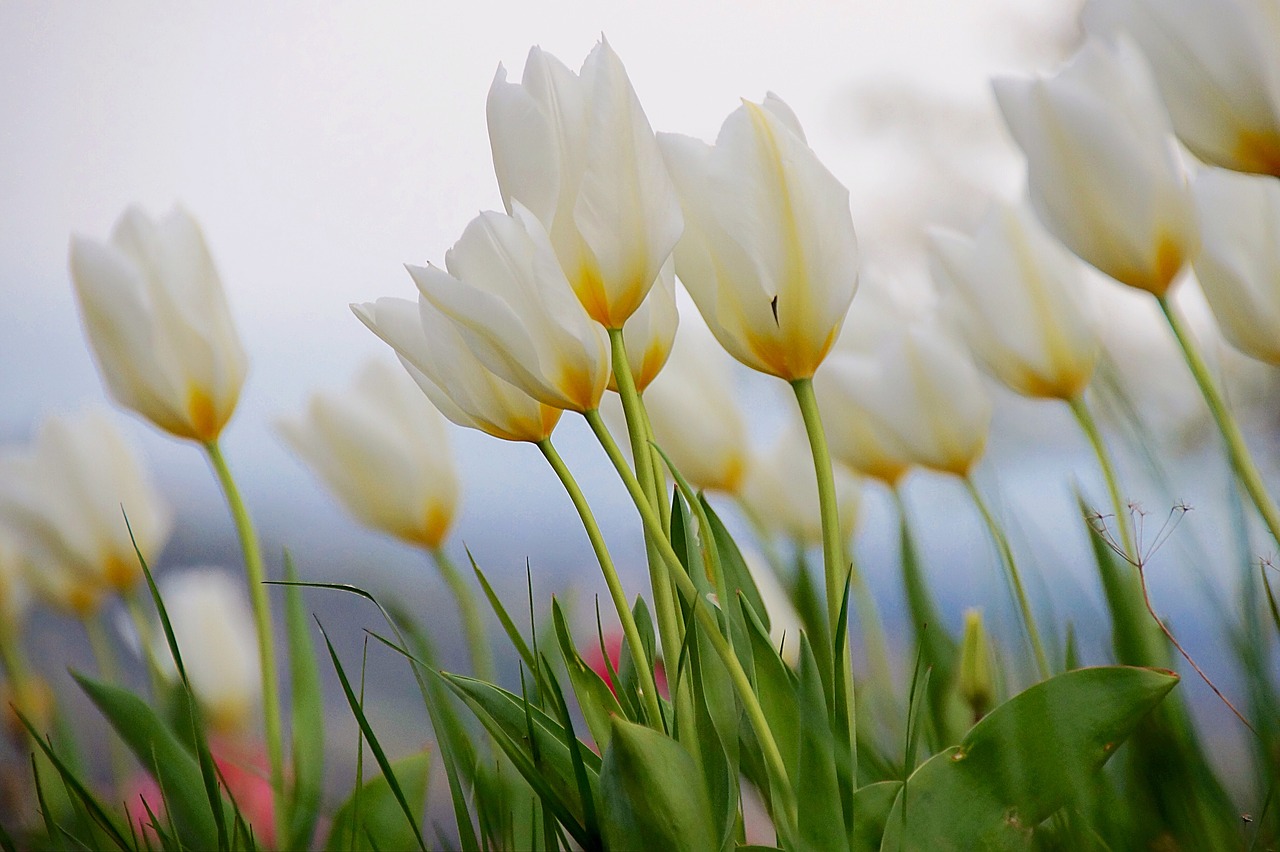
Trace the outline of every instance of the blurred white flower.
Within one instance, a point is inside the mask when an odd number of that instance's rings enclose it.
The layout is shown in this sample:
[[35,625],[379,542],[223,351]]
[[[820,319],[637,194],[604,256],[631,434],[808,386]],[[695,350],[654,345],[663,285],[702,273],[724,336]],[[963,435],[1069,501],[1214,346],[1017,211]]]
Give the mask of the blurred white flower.
[[[765,561],[753,551],[743,551],[744,560],[764,604],[769,618],[769,636],[775,648],[780,648],[783,661],[796,668],[800,662],[800,638],[803,627],[799,614],[779,579]],[[847,473],[837,470],[837,483],[847,482]],[[815,508],[816,512],[816,489],[815,485]],[[855,508],[857,499],[855,495],[854,500]]]
[[858,284],[858,254],[847,190],[817,159],[790,108],[770,93],[761,104],[746,101],[725,120],[714,146],[678,134],[659,134],[659,141],[684,208],[685,232],[675,250],[676,270],[715,336],[729,353],[751,368],[790,381],[812,377],[837,338]]
[[13,640],[19,635],[32,601],[30,582],[28,578],[30,572],[29,561],[14,533],[0,526],[0,635],[0,642]]
[[434,266],[408,268],[423,298],[452,321],[471,352],[489,370],[542,403],[562,409],[583,412],[596,409],[608,382],[610,363],[607,335],[576,299],[557,262],[543,226],[526,208],[515,202],[513,217],[494,212],[483,213],[470,223],[459,240],[446,254],[447,272]]
[[1097,333],[1085,286],[1083,264],[1045,232],[1029,211],[1020,206],[993,204],[972,237],[939,228],[929,231],[934,278],[944,293],[945,313],[954,318],[968,345],[988,372],[1021,395],[1072,400],[1081,394],[1092,377],[1099,350]]
[[1234,170],[1280,175],[1280,7],[1272,0],[1090,0],[1081,17],[1088,32],[1112,37],[1122,34],[1137,43],[1149,61],[1178,136],[1194,154],[1204,161]]
[[505,69],[499,68],[488,97],[487,116],[495,171],[507,213],[514,214],[516,201],[528,208],[545,226],[565,274],[590,317],[608,328],[621,328],[644,300],[682,231],[681,210],[648,122],[619,58],[603,38],[587,58],[579,76],[536,46],[529,51],[521,84],[507,83]]
[[814,380],[833,457],[863,473],[894,485],[914,465],[966,477],[984,452],[992,411],[992,402],[978,370],[963,347],[933,320],[921,320],[903,329],[872,358],[842,354],[834,356]]
[[115,400],[175,436],[205,442],[214,441],[234,412],[248,364],[231,319],[222,285],[197,222],[179,207],[155,223],[139,207],[130,207],[118,220],[108,244],[73,235],[70,250],[70,268],[84,327],[104,382]]
[[1240,174],[1211,168],[1199,174],[1193,188],[1202,231],[1203,247],[1194,267],[1205,296],[1226,339],[1245,354],[1274,365],[1280,363],[1280,181],[1270,177]]
[[451,452],[445,419],[403,370],[372,360],[361,369],[351,386],[338,392],[313,394],[302,416],[280,420],[276,426],[292,449],[313,469],[352,515],[368,526],[426,548],[439,547],[452,526],[459,499],[459,482]]
[[402,364],[439,411],[457,425],[479,430],[504,440],[538,442],[550,436],[562,413],[561,409],[544,405],[493,373],[473,355],[452,322],[423,299],[417,304],[404,299],[384,297],[374,303],[352,304],[351,309],[366,326],[397,352]]
[[[248,728],[262,699],[259,653],[253,620],[244,586],[228,573],[216,568],[200,567],[167,574],[157,582],[190,686],[214,728],[226,731],[240,731]],[[151,656],[166,676],[176,680],[177,670],[158,617],[153,623],[149,638]]]
[[[766,531],[806,545],[816,545],[822,542],[821,514],[812,454],[806,433],[798,423],[791,423],[771,445],[754,453],[749,463],[740,495],[745,506]],[[839,466],[833,470],[840,529],[846,541],[852,537],[857,523],[861,494],[861,485],[857,477]]]
[[1049,230],[1077,255],[1120,282],[1162,296],[1198,247],[1194,214],[1167,115],[1148,66],[1131,42],[1123,39],[1112,45],[1091,38],[1055,75],[1033,79],[1000,78],[994,81],[995,93],[1009,129],[1027,159],[1029,192],[1036,211]]
[[42,422],[32,445],[0,454],[0,524],[13,530],[29,560],[33,588],[55,604],[83,616],[95,611],[104,593],[130,591],[143,574],[129,529],[142,555],[151,563],[165,544],[171,528],[171,512],[133,450],[105,411],[93,408],[72,417],[49,416]]

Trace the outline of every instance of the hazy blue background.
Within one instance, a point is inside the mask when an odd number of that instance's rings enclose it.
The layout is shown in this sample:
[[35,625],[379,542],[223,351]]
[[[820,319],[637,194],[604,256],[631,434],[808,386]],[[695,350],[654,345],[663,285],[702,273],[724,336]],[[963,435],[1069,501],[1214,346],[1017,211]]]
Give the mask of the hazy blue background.
[[[654,127],[711,138],[739,99],[775,91],[795,108],[817,153],[851,189],[854,218],[868,266],[920,283],[919,229],[930,220],[964,225],[980,211],[986,194],[1017,194],[1022,172],[996,117],[987,83],[990,75],[1048,68],[1069,50],[1075,36],[1073,2],[907,0],[584,3],[226,4],[180,8],[158,3],[0,4],[0,443],[25,442],[43,413],[67,411],[104,398],[79,325],[65,267],[69,233],[104,238],[124,206],[139,201],[156,216],[181,201],[204,225],[253,367],[238,412],[225,435],[226,451],[260,525],[273,567],[288,545],[308,578],[350,581],[397,595],[424,613],[456,664],[454,608],[421,556],[353,524],[274,436],[271,419],[298,410],[309,391],[345,384],[364,358],[391,354],[350,315],[348,302],[415,293],[402,263],[438,261],[476,211],[500,207],[485,130],[484,99],[498,62],[518,79],[529,45],[539,44],[576,69],[603,31],[621,56]],[[527,557],[538,596],[571,588],[584,606],[603,586],[572,509],[534,449],[454,430],[466,497],[451,549],[467,544],[513,602],[521,601]],[[1013,534],[1023,549],[1039,599],[1076,618],[1088,649],[1104,642],[1070,491],[1072,477],[1095,489],[1092,463],[1063,410],[1001,398],[992,453],[979,478],[1015,518]],[[1007,609],[987,542],[958,486],[922,476],[909,487],[948,616],[956,623],[964,606],[983,605],[997,617]],[[143,448],[178,514],[178,528],[159,568],[236,560],[232,530],[201,454],[122,413],[129,434]],[[556,437],[598,509],[633,594],[644,587],[637,523],[585,430],[568,417]],[[886,501],[870,495],[859,549],[893,631],[901,632]],[[1220,459],[1191,442],[1190,460],[1174,470],[1207,506],[1226,492]],[[1201,611],[1200,568],[1221,579],[1235,568],[1200,564],[1159,601],[1189,625]],[[351,648],[373,614],[334,594],[310,599]],[[409,700],[399,662],[380,652],[374,659],[387,700],[373,715],[392,719]],[[743,396],[766,434],[777,424],[779,397],[766,383],[743,376]],[[1187,519],[1182,553],[1224,534],[1222,518],[1209,511]],[[62,654],[58,633],[74,626],[53,619],[35,639],[34,656]],[[1132,488],[1163,516],[1167,492],[1140,483]],[[1214,662],[1222,646],[1211,635],[1203,652]],[[1180,440],[1202,428],[1178,423]]]

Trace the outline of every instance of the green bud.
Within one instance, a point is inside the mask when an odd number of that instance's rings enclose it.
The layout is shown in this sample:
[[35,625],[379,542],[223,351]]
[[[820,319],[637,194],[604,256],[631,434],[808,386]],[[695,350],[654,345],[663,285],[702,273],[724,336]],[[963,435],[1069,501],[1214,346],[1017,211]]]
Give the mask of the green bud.
[[960,696],[971,709],[975,720],[980,719],[995,702],[995,686],[991,647],[985,632],[981,611],[977,609],[966,610],[957,685]]

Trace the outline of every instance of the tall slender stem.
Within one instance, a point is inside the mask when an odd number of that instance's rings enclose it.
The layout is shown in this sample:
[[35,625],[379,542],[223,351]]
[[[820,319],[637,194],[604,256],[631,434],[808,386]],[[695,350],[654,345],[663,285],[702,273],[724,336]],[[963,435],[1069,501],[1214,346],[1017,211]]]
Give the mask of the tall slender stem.
[[1227,446],[1229,456],[1236,474],[1258,510],[1274,539],[1280,543],[1280,509],[1268,493],[1238,425],[1229,410],[1195,342],[1176,307],[1165,297],[1158,297],[1159,304],[1184,354],[1186,362],[1196,381]]
[[480,679],[493,682],[495,678],[493,662],[482,615],[473,594],[456,565],[442,546],[429,549],[434,562],[449,588],[459,609],[474,673]]
[[[647,417],[630,371],[621,329],[609,329],[614,377],[623,407],[638,480],[649,501],[654,504],[659,503],[655,474],[654,454],[651,447]],[[676,659],[682,644],[681,626],[675,612],[675,602],[669,580],[658,555],[652,533],[645,529],[645,534],[651,584],[664,656],[669,659]]]
[[1026,633],[1032,646],[1041,679],[1048,679],[1052,674],[1012,549],[1004,532],[998,523],[971,477],[966,476],[963,480],[968,491],[980,513],[998,549],[1014,592]]
[[578,512],[599,563],[638,671],[648,677],[640,691],[652,728],[664,730],[664,722],[658,698],[658,692],[653,668],[643,644],[626,596],[606,544],[588,502],[564,461],[547,437],[536,444],[560,480]]
[[[91,650],[101,679],[116,686],[122,686],[119,662],[105,626],[101,610],[82,618]],[[129,776],[129,760],[123,744],[118,738],[111,738],[109,749],[109,757],[113,774],[118,782],[123,783]]]
[[158,665],[152,641],[152,626],[139,595],[142,589],[138,588],[122,596],[138,639],[140,651],[146,667],[153,694],[156,698],[162,695],[165,679]]
[[1138,558],[1129,510],[1120,490],[1116,468],[1103,440],[1095,418],[1080,395],[1067,401],[1076,419],[1089,441],[1098,460],[1111,501],[1121,542],[1129,559],[1136,562]]
[[262,685],[265,735],[270,769],[276,837],[286,838],[290,825],[285,794],[281,713],[271,611],[267,588],[265,567],[256,530],[216,439],[203,445],[222,489],[238,535],[243,555],[258,643]]
[[796,801],[776,740],[755,694],[750,680],[712,613],[682,566],[668,539],[662,535],[661,521],[596,410],[586,413],[587,421],[611,460],[637,508],[646,529],[653,534],[670,577],[694,612],[718,656],[725,666],[759,742],[771,779],[777,782],[782,812],[774,815],[781,823],[783,837],[795,837],[796,815]]

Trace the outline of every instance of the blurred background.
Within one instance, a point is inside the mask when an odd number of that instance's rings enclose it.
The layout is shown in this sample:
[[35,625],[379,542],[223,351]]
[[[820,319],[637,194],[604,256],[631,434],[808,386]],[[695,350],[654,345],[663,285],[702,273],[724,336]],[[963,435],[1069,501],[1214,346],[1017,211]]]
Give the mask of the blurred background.
[[[455,609],[425,556],[354,523],[280,442],[272,421],[300,410],[310,391],[343,387],[367,357],[393,361],[392,353],[352,316],[347,303],[416,294],[402,263],[437,262],[479,210],[501,208],[486,135],[485,96],[499,62],[517,79],[530,45],[539,44],[575,70],[603,32],[622,58],[653,127],[711,139],[739,100],[776,92],[794,108],[820,158],[849,188],[869,287],[890,288],[906,301],[929,298],[920,237],[929,222],[967,227],[992,197],[1020,194],[1023,169],[995,111],[989,77],[1052,68],[1078,41],[1075,0],[856,0],[583,3],[227,4],[180,8],[158,3],[0,4],[0,445],[27,442],[41,416],[105,401],[77,316],[66,265],[70,233],[104,240],[122,209],[136,201],[157,217],[179,202],[202,222],[251,362],[250,376],[223,445],[260,529],[273,573],[288,548],[305,579],[353,583],[399,600],[426,620],[449,666],[465,664]],[[1130,377],[1151,452],[1174,458],[1164,482],[1144,475],[1139,450],[1114,429],[1129,491],[1161,522],[1177,497],[1195,506],[1152,570],[1153,595],[1202,663],[1231,686],[1222,638],[1205,631],[1218,605],[1230,612],[1239,562],[1220,543],[1231,534],[1226,468],[1189,379],[1163,332],[1140,312],[1107,311],[1114,374]],[[1100,654],[1108,638],[1072,486],[1103,498],[1091,456],[1064,408],[1026,402],[994,389],[999,400],[990,451],[977,475],[1011,527],[1037,602],[1060,623],[1072,620],[1086,656]],[[526,564],[540,606],[554,593],[574,599],[584,627],[603,584],[574,511],[537,451],[456,429],[451,433],[464,487],[463,507],[448,548],[460,560],[467,546],[514,611],[524,612]],[[906,487],[937,593],[953,629],[967,606],[981,606],[1009,645],[1018,635],[986,535],[959,484],[920,473]],[[201,453],[120,412],[177,513],[176,531],[156,568],[213,564],[239,569],[234,532]],[[646,587],[642,542],[632,507],[583,424],[567,416],[556,440],[593,502],[632,595]],[[896,572],[896,531],[886,496],[869,487],[862,505],[857,550],[900,656],[910,655]],[[407,751],[430,737],[403,662],[379,648],[370,654],[371,717],[391,751]],[[34,619],[29,653],[52,673],[90,664],[75,622],[44,614]],[[307,599],[352,662],[358,658],[363,626],[380,626],[369,604],[336,592],[315,592]],[[1271,440],[1276,398],[1269,375],[1223,358],[1261,447]],[[762,445],[779,429],[786,388],[742,371],[737,389]],[[332,773],[347,778],[355,748],[355,724],[335,697]],[[1184,682],[1209,721],[1226,717],[1200,682]]]

